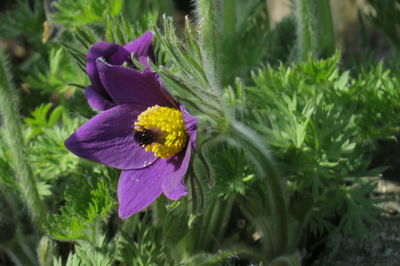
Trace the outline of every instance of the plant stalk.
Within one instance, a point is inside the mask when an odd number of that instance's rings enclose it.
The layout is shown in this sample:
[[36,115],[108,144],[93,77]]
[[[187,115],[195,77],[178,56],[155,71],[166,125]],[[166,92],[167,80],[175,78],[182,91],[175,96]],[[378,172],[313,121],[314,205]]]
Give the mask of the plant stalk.
[[286,191],[284,186],[283,181],[277,173],[271,157],[263,141],[259,139],[257,135],[250,129],[236,122],[231,124],[231,137],[237,139],[231,139],[236,143],[243,147],[248,154],[252,159],[260,175],[264,177],[268,188],[271,206],[271,221],[273,237],[269,238],[273,241],[270,245],[273,252],[272,256],[277,257],[286,254],[288,246],[288,231],[289,233],[288,223],[289,216],[288,212]]
[[28,161],[28,155],[26,151],[24,139],[22,133],[22,128],[16,100],[13,96],[13,86],[11,80],[11,76],[9,72],[7,58],[0,48],[0,107],[3,120],[3,128],[10,151],[12,155],[12,164],[19,188],[22,194],[22,199],[27,207],[31,218],[35,225],[40,229],[42,229],[47,219],[45,206],[40,197],[35,179]]
[[218,79],[217,58],[216,31],[217,24],[216,17],[216,9],[214,0],[196,0],[196,8],[199,26],[199,41],[203,65],[210,89],[215,95],[221,95],[219,88]]
[[332,15],[330,3],[330,0],[313,0],[318,16],[318,40],[319,52],[322,57],[328,57],[332,56],[335,52],[335,36]]
[[313,1],[307,0],[295,0],[295,11],[297,30],[297,61],[304,61],[308,59],[309,56],[314,57],[317,55],[316,46],[317,37],[317,33],[315,25],[315,18],[313,15]]

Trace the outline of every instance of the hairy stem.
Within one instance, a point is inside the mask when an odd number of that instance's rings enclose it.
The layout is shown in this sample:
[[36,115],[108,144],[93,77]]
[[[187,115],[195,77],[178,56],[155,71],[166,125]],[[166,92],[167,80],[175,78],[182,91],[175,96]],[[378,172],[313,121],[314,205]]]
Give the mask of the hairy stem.
[[244,148],[248,153],[261,176],[264,177],[268,187],[269,197],[269,201],[271,205],[271,221],[273,238],[272,236],[270,246],[273,251],[272,257],[283,255],[287,252],[288,244],[288,221],[289,217],[288,212],[286,191],[281,177],[277,173],[271,157],[265,145],[252,130],[239,123],[232,123],[231,130],[232,140]]
[[199,41],[203,65],[205,72],[211,91],[216,95],[220,95],[221,93],[219,90],[217,66],[217,56],[216,33],[217,21],[216,23],[215,0],[196,0],[196,9],[198,18],[199,28]]
[[310,56],[316,56],[317,52],[316,47],[317,34],[315,26],[315,19],[313,15],[313,1],[307,0],[295,0],[295,10],[297,30],[297,59],[300,61],[305,61]]
[[330,0],[314,0],[316,11],[318,15],[318,43],[320,55],[324,57],[329,57],[333,55],[335,51],[335,38],[333,22],[331,8],[330,4]]
[[218,231],[214,232],[216,233],[216,239],[222,242],[224,235],[226,232],[227,226],[232,214],[232,211],[235,200],[235,198],[234,196],[230,196],[227,200],[224,206],[224,210],[221,212],[219,221],[218,226]]
[[162,221],[165,220],[166,216],[166,207],[165,207],[167,203],[165,198],[161,197],[160,197],[150,206],[152,206],[153,224],[162,224]]
[[12,155],[12,164],[19,188],[22,194],[22,199],[27,207],[33,222],[41,229],[46,221],[46,212],[45,207],[39,195],[37,185],[30,166],[28,162],[28,156],[25,148],[20,119],[17,104],[12,92],[13,87],[10,74],[8,70],[7,59],[0,48],[0,106],[3,119],[3,128],[9,148]]

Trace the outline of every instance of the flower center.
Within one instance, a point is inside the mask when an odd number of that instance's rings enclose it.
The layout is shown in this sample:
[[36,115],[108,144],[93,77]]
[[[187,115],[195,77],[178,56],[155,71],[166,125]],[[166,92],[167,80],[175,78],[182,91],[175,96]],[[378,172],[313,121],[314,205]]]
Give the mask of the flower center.
[[146,149],[144,150],[153,152],[155,156],[166,159],[180,152],[186,145],[188,138],[188,136],[182,115],[180,111],[176,109],[167,107],[161,107],[156,105],[148,108],[138,116],[138,120],[135,124],[134,130],[135,128],[134,139]]

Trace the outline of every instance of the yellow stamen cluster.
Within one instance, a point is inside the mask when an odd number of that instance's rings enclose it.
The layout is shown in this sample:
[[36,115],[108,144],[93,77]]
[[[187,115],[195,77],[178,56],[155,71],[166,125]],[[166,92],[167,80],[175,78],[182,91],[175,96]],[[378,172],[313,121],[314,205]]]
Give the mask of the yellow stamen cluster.
[[181,112],[177,109],[155,105],[147,109],[138,116],[138,120],[135,124],[135,130],[139,131],[148,130],[156,134],[156,138],[151,144],[143,145],[146,151],[150,151],[154,153],[154,155],[165,159],[174,155],[181,151],[186,145],[188,137],[183,118]]

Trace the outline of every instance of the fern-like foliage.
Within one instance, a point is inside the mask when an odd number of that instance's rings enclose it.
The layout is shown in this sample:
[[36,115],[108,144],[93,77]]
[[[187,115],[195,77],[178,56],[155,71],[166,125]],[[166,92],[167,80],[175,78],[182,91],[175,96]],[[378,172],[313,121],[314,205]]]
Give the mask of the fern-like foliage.
[[167,261],[165,254],[164,245],[162,239],[161,228],[153,225],[147,224],[143,221],[136,220],[136,221],[132,229],[133,234],[126,231],[121,231],[117,241],[117,250],[116,259],[121,262],[125,263],[128,265],[136,265],[145,266],[149,265],[153,266],[160,265],[165,265]]
[[93,233],[93,226],[98,219],[106,220],[115,203],[114,198],[114,193],[111,192],[110,183],[103,179],[100,179],[95,182],[91,183],[86,180],[79,179],[74,183],[68,186],[64,196],[65,205],[61,207],[60,213],[50,216],[49,221],[49,226],[48,231],[51,236],[57,239],[64,240],[77,240],[79,239],[90,240]]
[[[367,231],[366,224],[374,222],[374,218],[379,212],[373,201],[365,198],[366,194],[374,189],[374,184],[361,177],[370,176],[379,176],[380,169],[369,171],[370,157],[373,145],[365,140],[385,138],[388,131],[394,134],[393,126],[397,118],[386,116],[390,122],[379,126],[366,107],[356,103],[365,97],[371,97],[379,101],[384,99],[389,104],[393,95],[380,93],[382,86],[372,82],[367,83],[350,77],[348,72],[340,73],[337,67],[339,56],[337,55],[330,59],[318,61],[312,60],[299,64],[293,64],[291,68],[283,67],[262,69],[253,75],[255,86],[247,88],[246,99],[251,102],[242,112],[251,125],[263,135],[265,140],[274,150],[283,174],[290,178],[294,192],[292,204],[298,205],[295,198],[312,199],[304,201],[303,206],[296,206],[296,209],[308,210],[306,226],[316,234],[334,228],[333,219],[340,216],[339,228],[342,232],[360,235]],[[366,135],[364,129],[367,125],[378,130]],[[379,110],[396,111],[396,104],[385,110],[381,101]],[[304,212],[299,215],[298,220],[305,219]],[[355,206],[359,206],[360,210],[354,210]],[[391,85],[386,87],[393,93],[391,89]],[[367,100],[371,105],[374,100]],[[363,91],[358,89],[362,85]]]
[[87,78],[83,72],[78,71],[77,65],[73,61],[71,57],[66,53],[65,49],[61,47],[50,49],[48,56],[48,68],[43,71],[34,72],[25,79],[25,86],[38,90],[43,94],[56,94],[63,98],[68,97],[68,95],[72,94],[77,85],[87,84]]
[[112,1],[104,0],[96,1],[84,0],[80,1],[68,0],[62,0],[60,1],[54,2],[54,5],[57,10],[57,12],[53,14],[52,19],[54,23],[63,25],[69,27],[81,26],[93,23],[98,23],[104,20],[104,15],[109,13],[115,16],[119,14],[124,4],[124,0],[110,0]]
[[24,36],[32,39],[32,43],[36,42],[40,42],[41,35],[36,34],[42,32],[42,26],[44,18],[44,12],[42,4],[42,1],[36,0],[32,1],[33,5],[31,6],[29,1],[25,0],[17,0],[14,4],[13,8],[3,14],[0,14],[1,18],[0,29],[0,33],[2,37],[6,37],[10,38]]

